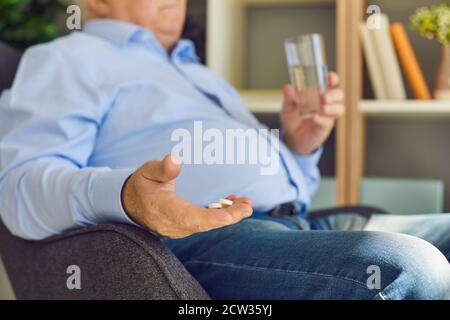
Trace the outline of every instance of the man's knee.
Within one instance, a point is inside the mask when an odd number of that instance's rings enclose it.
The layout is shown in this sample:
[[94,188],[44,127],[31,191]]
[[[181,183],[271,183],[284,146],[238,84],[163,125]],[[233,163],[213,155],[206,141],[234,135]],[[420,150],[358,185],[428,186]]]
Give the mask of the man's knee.
[[436,299],[450,299],[450,266],[444,255],[435,247],[429,243],[421,239],[405,235],[395,234],[384,234],[385,250],[380,251],[377,256],[380,266],[380,274],[382,279],[383,287],[377,298],[398,300],[401,299],[417,299],[421,300]]

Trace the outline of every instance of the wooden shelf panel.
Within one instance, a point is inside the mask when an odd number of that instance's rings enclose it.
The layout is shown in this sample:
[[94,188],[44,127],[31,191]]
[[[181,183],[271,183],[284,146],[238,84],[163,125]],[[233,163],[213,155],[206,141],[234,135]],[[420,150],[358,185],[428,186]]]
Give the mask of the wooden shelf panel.
[[443,116],[450,117],[450,101],[442,101],[438,100],[424,101],[411,100],[401,101],[392,101],[364,100],[359,103],[359,111],[369,117],[438,117]]
[[[409,100],[403,101],[391,101],[369,100],[364,100],[359,103],[358,108],[360,112],[369,117],[423,117],[450,116],[450,101],[440,101],[436,100],[426,101]],[[239,92],[245,105],[252,113],[280,113],[283,99],[281,90],[243,90]]]
[[251,112],[256,113],[279,113],[282,107],[283,95],[281,90],[241,90],[240,93],[242,100],[244,104]]

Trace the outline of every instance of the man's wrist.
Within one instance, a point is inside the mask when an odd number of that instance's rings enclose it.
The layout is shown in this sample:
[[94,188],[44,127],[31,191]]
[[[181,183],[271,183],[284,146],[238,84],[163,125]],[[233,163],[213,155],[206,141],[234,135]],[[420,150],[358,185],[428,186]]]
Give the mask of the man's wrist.
[[132,174],[127,177],[127,178],[123,183],[121,190],[121,196],[120,194],[121,204],[122,208],[125,214],[127,214],[127,216],[131,218],[129,213],[131,209],[127,208],[128,196],[128,192],[130,180],[133,174]]
[[291,137],[291,136],[284,133],[282,133],[282,140],[288,147],[295,156],[306,157],[313,155],[320,149],[320,146],[313,149],[313,148],[303,150],[299,150],[302,149],[298,147],[296,141],[295,143],[295,138]]
[[133,179],[133,174],[129,175],[128,177],[123,184],[121,192],[121,201],[122,209],[124,213],[129,219],[133,221],[133,223],[140,226],[140,223],[134,218],[134,214],[136,210],[134,210],[135,205],[134,204],[135,201],[133,196],[132,195],[132,186],[131,186]]
[[322,146],[318,148],[314,151],[314,152],[308,155],[298,155],[294,154],[294,157],[299,165],[306,171],[304,172],[310,172],[310,170],[315,170],[317,167],[319,163],[323,153],[323,146]]
[[118,170],[113,170],[99,173],[95,180],[91,196],[92,196],[92,203],[95,215],[96,215],[95,219],[97,223],[109,223],[114,222],[135,224],[134,223],[125,212],[122,203],[122,192],[124,183],[135,170],[130,169],[122,169]]

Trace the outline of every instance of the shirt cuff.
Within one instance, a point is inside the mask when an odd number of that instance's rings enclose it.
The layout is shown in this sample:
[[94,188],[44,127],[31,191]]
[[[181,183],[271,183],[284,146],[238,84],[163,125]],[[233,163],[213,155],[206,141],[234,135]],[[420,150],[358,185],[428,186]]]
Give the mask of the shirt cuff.
[[97,176],[93,185],[92,198],[92,203],[96,216],[96,223],[122,223],[131,224],[137,226],[137,224],[130,219],[123,208],[121,197],[122,199],[122,188],[128,178],[133,174],[134,170],[132,169],[122,169],[120,170],[114,170],[107,172],[102,172]]
[[304,156],[302,155],[298,155],[294,154],[294,156],[297,162],[304,172],[311,172],[317,168],[323,153],[323,147],[319,147],[316,151],[309,155]]

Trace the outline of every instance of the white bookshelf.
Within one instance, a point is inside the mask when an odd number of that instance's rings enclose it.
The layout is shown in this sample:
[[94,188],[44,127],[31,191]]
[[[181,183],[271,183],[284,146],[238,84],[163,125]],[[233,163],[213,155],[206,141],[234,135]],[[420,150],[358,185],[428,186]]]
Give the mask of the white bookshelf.
[[[245,80],[246,32],[247,22],[246,24],[247,12],[248,7],[287,6],[296,5],[301,6],[316,5],[329,5],[335,3],[335,0],[207,0],[207,63],[208,67],[220,75],[238,89],[243,89]],[[260,92],[264,95],[264,91]]]
[[240,90],[241,96],[246,106],[254,113],[277,113],[281,111],[282,97],[282,92],[280,88],[255,90],[246,90],[244,87],[245,73],[246,36],[246,10],[251,7],[259,7],[291,5],[301,6],[316,5],[327,5],[334,4],[336,0],[219,0],[208,0],[207,7],[207,61],[208,67],[220,75],[234,86]]
[[[407,117],[450,117],[450,101],[440,100],[420,101],[416,100],[394,101],[370,100],[364,100],[359,103],[358,109],[361,113],[370,118]],[[240,93],[244,104],[252,113],[280,113],[283,99],[282,90],[241,90]]]

